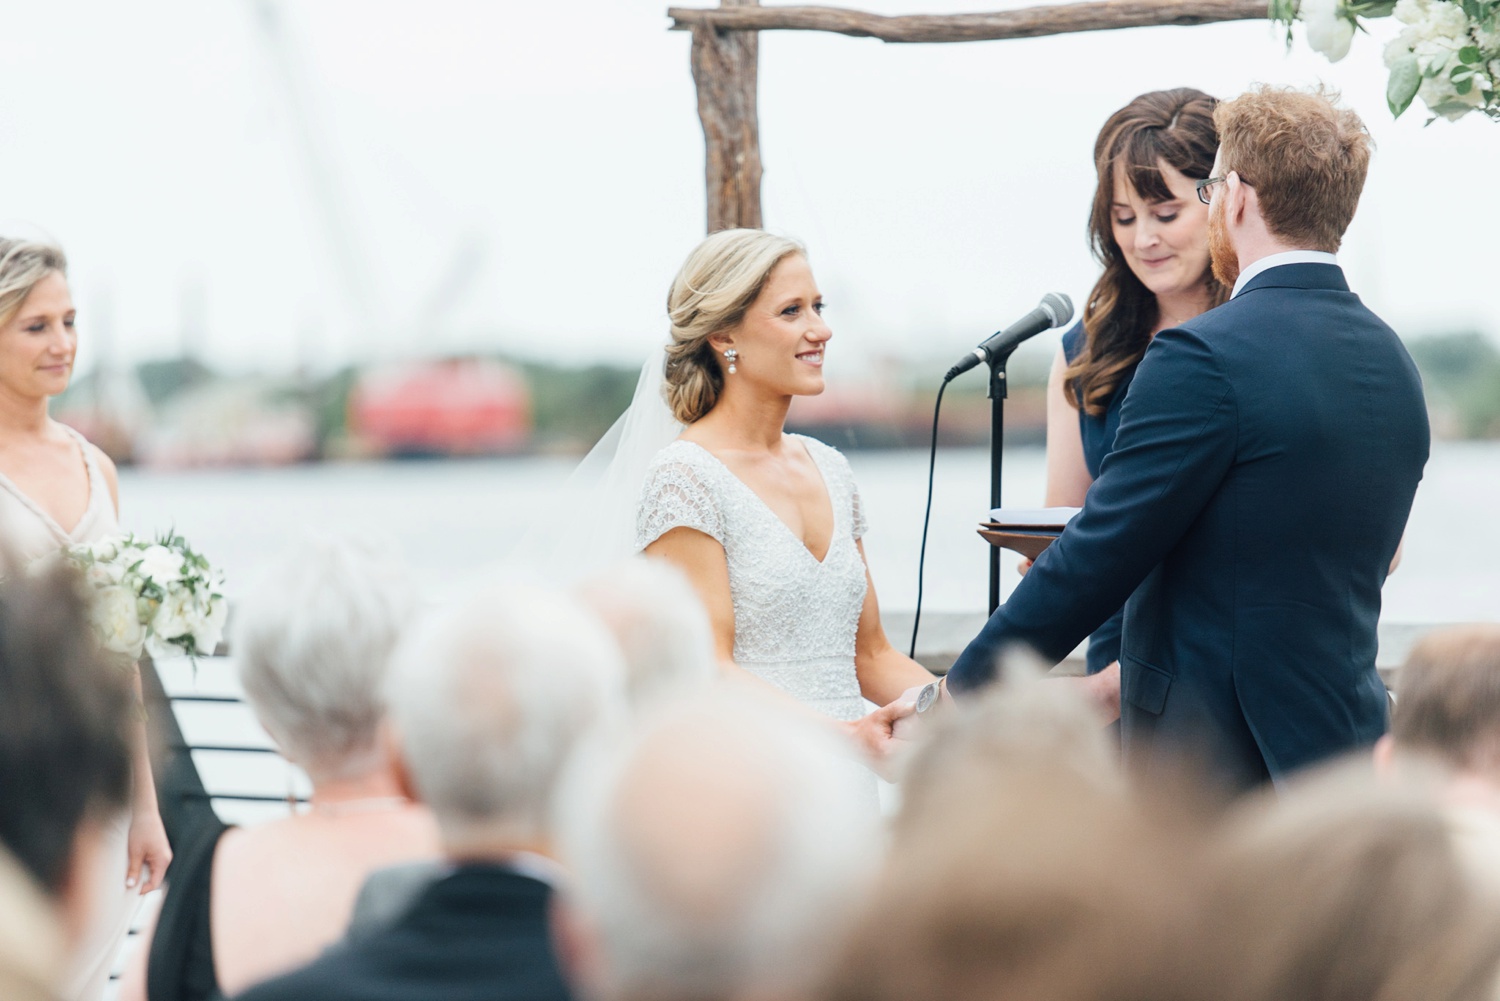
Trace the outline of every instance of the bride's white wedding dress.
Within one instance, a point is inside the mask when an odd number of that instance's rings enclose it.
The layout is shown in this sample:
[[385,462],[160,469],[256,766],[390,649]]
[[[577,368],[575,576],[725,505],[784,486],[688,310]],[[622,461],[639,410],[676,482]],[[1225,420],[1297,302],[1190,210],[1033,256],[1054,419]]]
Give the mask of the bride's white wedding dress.
[[855,639],[867,587],[865,564],[856,545],[867,529],[849,462],[834,448],[809,437],[789,435],[804,446],[822,475],[834,515],[834,533],[827,553],[820,562],[762,500],[711,453],[697,444],[679,439],[657,453],[647,469],[637,514],[635,548],[639,551],[673,528],[689,527],[715,538],[726,552],[735,618],[734,661],[741,667],[828,716],[848,722],[866,714],[855,669]]

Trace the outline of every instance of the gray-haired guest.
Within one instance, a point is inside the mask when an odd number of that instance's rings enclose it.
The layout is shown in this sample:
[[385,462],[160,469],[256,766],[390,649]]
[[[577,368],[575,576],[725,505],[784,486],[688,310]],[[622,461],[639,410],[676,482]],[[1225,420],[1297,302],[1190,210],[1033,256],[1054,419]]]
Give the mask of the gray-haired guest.
[[706,610],[687,576],[668,562],[635,556],[597,572],[578,585],[577,594],[612,632],[625,658],[627,696],[637,712],[663,698],[679,696],[704,687],[719,678],[712,628]]
[[590,1001],[707,1001],[732,998],[782,999],[801,996],[819,978],[850,927],[879,857],[879,823],[847,771],[858,766],[834,736],[751,692],[718,690],[666,705],[622,746],[603,744],[581,758],[560,799],[562,857],[573,875],[561,921],[573,984]]
[[411,801],[400,784],[383,730],[386,712],[382,690],[391,657],[413,605],[408,583],[399,569],[349,541],[330,539],[306,541],[284,556],[236,607],[234,649],[247,702],[283,754],[306,771],[313,787],[308,811],[248,829],[209,829],[179,854],[170,890],[121,986],[121,1001],[182,1001],[236,993],[259,981],[308,962],[344,932],[359,887],[373,869],[437,855],[437,832],[429,812]]
[[545,590],[510,587],[482,592],[455,614],[435,617],[399,653],[388,691],[404,783],[435,815],[448,868],[391,925],[335,947],[304,969],[251,988],[242,1001],[332,1001],[386,997],[414,1001],[481,997],[495,1001],[564,1001],[569,997],[551,942],[547,917],[557,871],[551,860],[550,818],[554,787],[578,740],[623,712],[623,663],[607,629],[570,597]]

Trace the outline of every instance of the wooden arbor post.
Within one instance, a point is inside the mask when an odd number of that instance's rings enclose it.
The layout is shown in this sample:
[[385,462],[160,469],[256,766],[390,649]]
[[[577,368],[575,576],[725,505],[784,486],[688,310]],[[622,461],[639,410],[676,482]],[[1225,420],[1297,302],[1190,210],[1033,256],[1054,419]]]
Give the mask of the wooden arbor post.
[[[692,26],[691,67],[697,90],[698,104],[706,145],[707,229],[709,233],[730,228],[762,226],[761,195],[762,169],[759,146],[757,101],[758,81],[758,32],[726,30],[709,23]],[[722,0],[722,9],[759,5],[757,0]]]
[[722,0],[719,8],[668,8],[673,30],[692,31],[692,71],[697,87],[700,118],[705,132],[708,230],[762,226],[760,191],[762,172],[758,135],[757,86],[758,32],[766,30],[812,30],[905,43],[959,42],[1029,37],[1144,26],[1191,25],[1268,17],[1268,0],[1097,0],[986,13],[886,16],[840,8],[812,6],[761,7],[758,0]]

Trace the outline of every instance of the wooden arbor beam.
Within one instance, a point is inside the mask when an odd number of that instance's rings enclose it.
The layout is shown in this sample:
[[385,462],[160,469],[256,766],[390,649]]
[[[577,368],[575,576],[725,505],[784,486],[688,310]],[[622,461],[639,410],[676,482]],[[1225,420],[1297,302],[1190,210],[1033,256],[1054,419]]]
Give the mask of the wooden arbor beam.
[[[699,112],[706,143],[707,231],[711,233],[730,228],[763,226],[760,200],[762,172],[758,134],[758,33],[742,31],[704,24],[692,27],[691,67],[697,90]],[[758,0],[723,0],[722,13],[754,10]]]
[[842,8],[819,6],[760,7],[725,6],[717,9],[671,7],[667,15],[673,19],[671,30],[703,30],[751,32],[767,30],[823,31],[896,43],[942,43],[1034,37],[1088,31],[1164,25],[1184,26],[1240,20],[1265,19],[1269,10],[1266,0],[1111,0],[1031,7],[988,13],[889,16]]
[[759,0],[723,0],[717,9],[670,7],[671,30],[692,31],[692,68],[706,143],[707,231],[762,225],[760,194],[762,170],[758,137],[757,83],[758,32],[769,30],[822,31],[899,43],[943,43],[1020,38],[1146,26],[1189,25],[1267,18],[1269,0],[1101,0],[982,13],[889,16],[827,6],[760,7]]

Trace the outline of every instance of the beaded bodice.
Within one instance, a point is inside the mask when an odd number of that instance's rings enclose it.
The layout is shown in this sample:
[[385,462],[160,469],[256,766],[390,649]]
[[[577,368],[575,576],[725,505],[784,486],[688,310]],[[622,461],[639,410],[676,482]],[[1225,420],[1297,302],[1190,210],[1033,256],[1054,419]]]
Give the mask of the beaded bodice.
[[866,592],[865,564],[855,543],[867,529],[848,461],[835,449],[817,440],[794,435],[806,448],[822,476],[833,509],[834,531],[828,551],[821,563],[756,494],[711,453],[695,443],[678,440],[659,452],[648,469],[637,519],[636,549],[642,549],[673,528],[687,527],[711,536],[723,546],[727,560],[735,619],[734,659],[739,665],[817,709],[840,719],[855,719],[864,713],[854,666],[855,637]]

